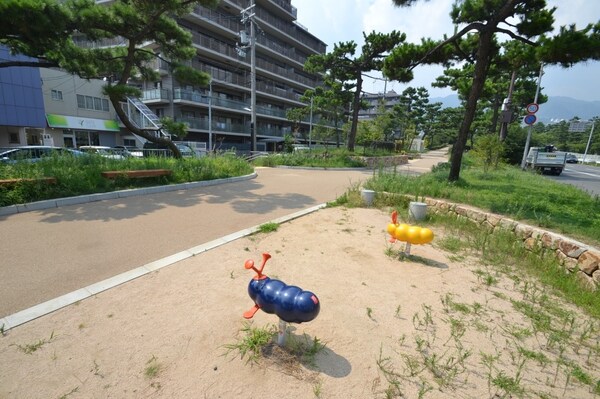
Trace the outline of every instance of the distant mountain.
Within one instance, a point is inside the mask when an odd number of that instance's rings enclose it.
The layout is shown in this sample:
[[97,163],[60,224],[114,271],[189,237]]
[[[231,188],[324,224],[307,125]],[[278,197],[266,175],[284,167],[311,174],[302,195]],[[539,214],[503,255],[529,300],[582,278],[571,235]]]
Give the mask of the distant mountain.
[[[551,96],[546,103],[540,104],[539,110],[536,114],[538,121],[546,123],[562,120],[570,120],[576,116],[583,120],[590,119],[596,116],[600,116],[600,101],[587,101],[575,99],[570,97],[558,96]],[[457,95],[450,95],[445,97],[434,97],[430,98],[430,103],[441,102],[443,107],[457,107],[461,105]]]
[[540,104],[540,108],[536,115],[540,121],[545,123],[562,120],[570,120],[576,116],[583,120],[591,119],[596,116],[600,116],[600,101],[585,101],[576,99],[569,97],[557,96],[549,97],[548,102]]
[[442,103],[442,108],[450,108],[459,107],[461,104],[459,99],[457,95],[448,95],[450,96],[442,97],[430,97],[429,101],[430,103],[434,103],[438,102]]

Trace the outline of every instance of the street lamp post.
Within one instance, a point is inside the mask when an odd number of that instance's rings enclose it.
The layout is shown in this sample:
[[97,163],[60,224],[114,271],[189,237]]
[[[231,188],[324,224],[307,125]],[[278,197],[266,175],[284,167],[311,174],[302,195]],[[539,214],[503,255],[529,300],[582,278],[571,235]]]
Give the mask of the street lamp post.
[[592,138],[592,137],[594,130],[595,124],[595,120],[592,120],[592,126],[588,140],[585,151],[582,161],[582,163],[586,163],[585,162],[590,145]]
[[309,129],[309,149],[311,148],[312,142],[312,134],[313,116],[313,98],[311,95],[310,110]]

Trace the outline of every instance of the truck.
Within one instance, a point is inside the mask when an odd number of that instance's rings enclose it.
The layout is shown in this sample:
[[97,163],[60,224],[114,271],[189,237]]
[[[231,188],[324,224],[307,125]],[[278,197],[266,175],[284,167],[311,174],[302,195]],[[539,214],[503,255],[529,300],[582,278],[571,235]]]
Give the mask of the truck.
[[566,163],[567,152],[557,151],[553,145],[548,145],[544,147],[531,147],[526,159],[526,166],[542,173],[548,173],[554,175],[561,175]]

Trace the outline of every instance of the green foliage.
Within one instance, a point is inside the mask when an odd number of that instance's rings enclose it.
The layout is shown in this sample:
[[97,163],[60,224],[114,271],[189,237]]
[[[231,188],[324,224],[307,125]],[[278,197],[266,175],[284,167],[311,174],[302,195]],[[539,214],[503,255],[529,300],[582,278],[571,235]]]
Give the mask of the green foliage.
[[312,149],[309,151],[301,151],[290,153],[276,154],[256,159],[254,162],[257,166],[275,166],[280,165],[331,168],[356,167],[364,167],[366,163],[346,150],[334,150]]
[[600,243],[600,198],[594,197],[580,189],[551,181],[541,176],[523,171],[516,167],[504,166],[483,174],[481,168],[465,167],[460,180],[452,183],[447,182],[448,169],[441,165],[435,172],[415,177],[381,173],[366,183],[367,188],[380,191],[413,195],[414,193],[435,198],[447,199],[453,202],[468,204],[500,214],[526,221],[534,225],[539,225],[585,241],[592,245]]
[[362,91],[363,73],[375,70],[382,70],[384,57],[396,46],[405,41],[406,35],[399,32],[393,31],[387,34],[373,32],[367,35],[363,32],[364,42],[360,56],[355,56],[357,45],[354,41],[336,43],[330,53],[309,56],[305,64],[305,70],[314,73],[326,73],[329,77],[331,82],[336,81],[344,83],[350,81],[356,81],[355,86],[347,85],[339,89],[339,92],[348,92],[354,89],[354,97],[352,103],[352,110],[351,127],[348,135],[347,146],[349,151],[354,151],[357,132],[358,114],[360,107],[360,96]]
[[478,165],[482,167],[485,173],[487,173],[490,167],[497,170],[499,163],[500,163],[504,148],[503,144],[497,135],[489,134],[478,137],[475,148],[470,152],[477,161]]
[[270,344],[277,333],[277,327],[274,325],[268,325],[261,328],[257,327],[253,327],[251,323],[245,322],[240,331],[243,335],[234,343],[225,345],[226,355],[232,351],[238,351],[242,360],[247,356],[246,362],[256,363],[260,358],[265,347]]
[[293,143],[294,145],[294,139],[292,135],[288,134],[287,133],[284,137],[283,151],[286,153],[292,153],[294,149]]
[[[554,20],[552,14],[554,10],[547,8],[546,1],[533,1],[521,0],[512,2],[492,1],[458,1],[453,4],[451,17],[455,25],[464,27],[452,35],[441,40],[422,39],[420,44],[406,43],[396,46],[384,63],[383,71],[388,77],[403,81],[411,81],[414,67],[424,64],[442,64],[447,68],[466,62],[474,64],[463,66],[464,71],[472,68],[472,74],[466,75],[455,74],[456,80],[447,82],[461,91],[465,101],[465,112],[452,153],[449,181],[458,181],[460,176],[462,157],[475,118],[479,100],[485,92],[487,80],[490,76],[491,66],[496,63],[500,50],[496,36],[508,34],[504,26],[508,25],[515,28],[509,34],[510,38],[506,46],[510,55],[505,61],[514,63],[509,68],[515,70],[524,66],[537,67],[540,62],[570,66],[575,63],[600,58],[600,38],[598,34],[600,23],[577,31],[574,25],[569,28],[561,28],[557,35],[548,37],[544,36],[553,30]],[[510,48],[511,41],[517,41],[531,47],[537,46],[535,58],[523,55],[532,54],[530,50]],[[419,0],[393,0],[397,6],[410,6]],[[519,21],[516,25],[511,22]]]
[[267,233],[269,233],[277,231],[279,227],[279,225],[280,224],[271,222],[272,223],[266,223],[259,226],[258,231],[258,232],[266,234]]
[[[0,206],[5,206],[49,199],[112,191],[130,188],[218,179],[251,174],[253,169],[243,158],[223,156],[177,159],[161,157],[138,158],[129,158],[122,160],[111,159],[99,156],[87,156],[83,157],[53,157],[34,163],[22,162],[11,165],[0,165],[0,179],[23,178],[56,177],[57,184],[48,184],[40,182],[23,182],[11,187],[0,187]],[[121,178],[113,180],[106,179],[101,176],[101,171],[124,170],[136,170],[138,169],[170,169],[173,173],[169,176],[135,179]]]

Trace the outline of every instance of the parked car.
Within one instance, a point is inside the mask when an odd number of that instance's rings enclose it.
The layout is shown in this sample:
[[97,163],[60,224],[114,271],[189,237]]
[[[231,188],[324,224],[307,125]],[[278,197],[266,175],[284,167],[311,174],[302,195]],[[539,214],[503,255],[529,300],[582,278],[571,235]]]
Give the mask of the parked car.
[[0,150],[0,163],[9,164],[15,163],[20,161],[27,162],[37,162],[44,158],[55,156],[81,156],[85,154],[80,151],[69,148],[46,146],[20,146],[22,147],[6,148]]
[[120,153],[125,156],[139,157],[143,157],[143,150],[138,148],[134,146],[130,146],[119,145],[112,147]]
[[578,163],[578,158],[573,154],[567,154],[566,159],[566,163]]
[[[153,155],[162,156],[171,156],[171,151],[167,146],[156,143],[146,142],[144,145],[144,156],[149,156]],[[195,151],[189,146],[185,144],[179,143],[175,143],[180,152],[183,157],[196,157]]]
[[78,149],[83,152],[93,154],[99,155],[106,158],[115,159],[123,159],[126,157],[111,148],[112,147],[104,146],[80,146]]

